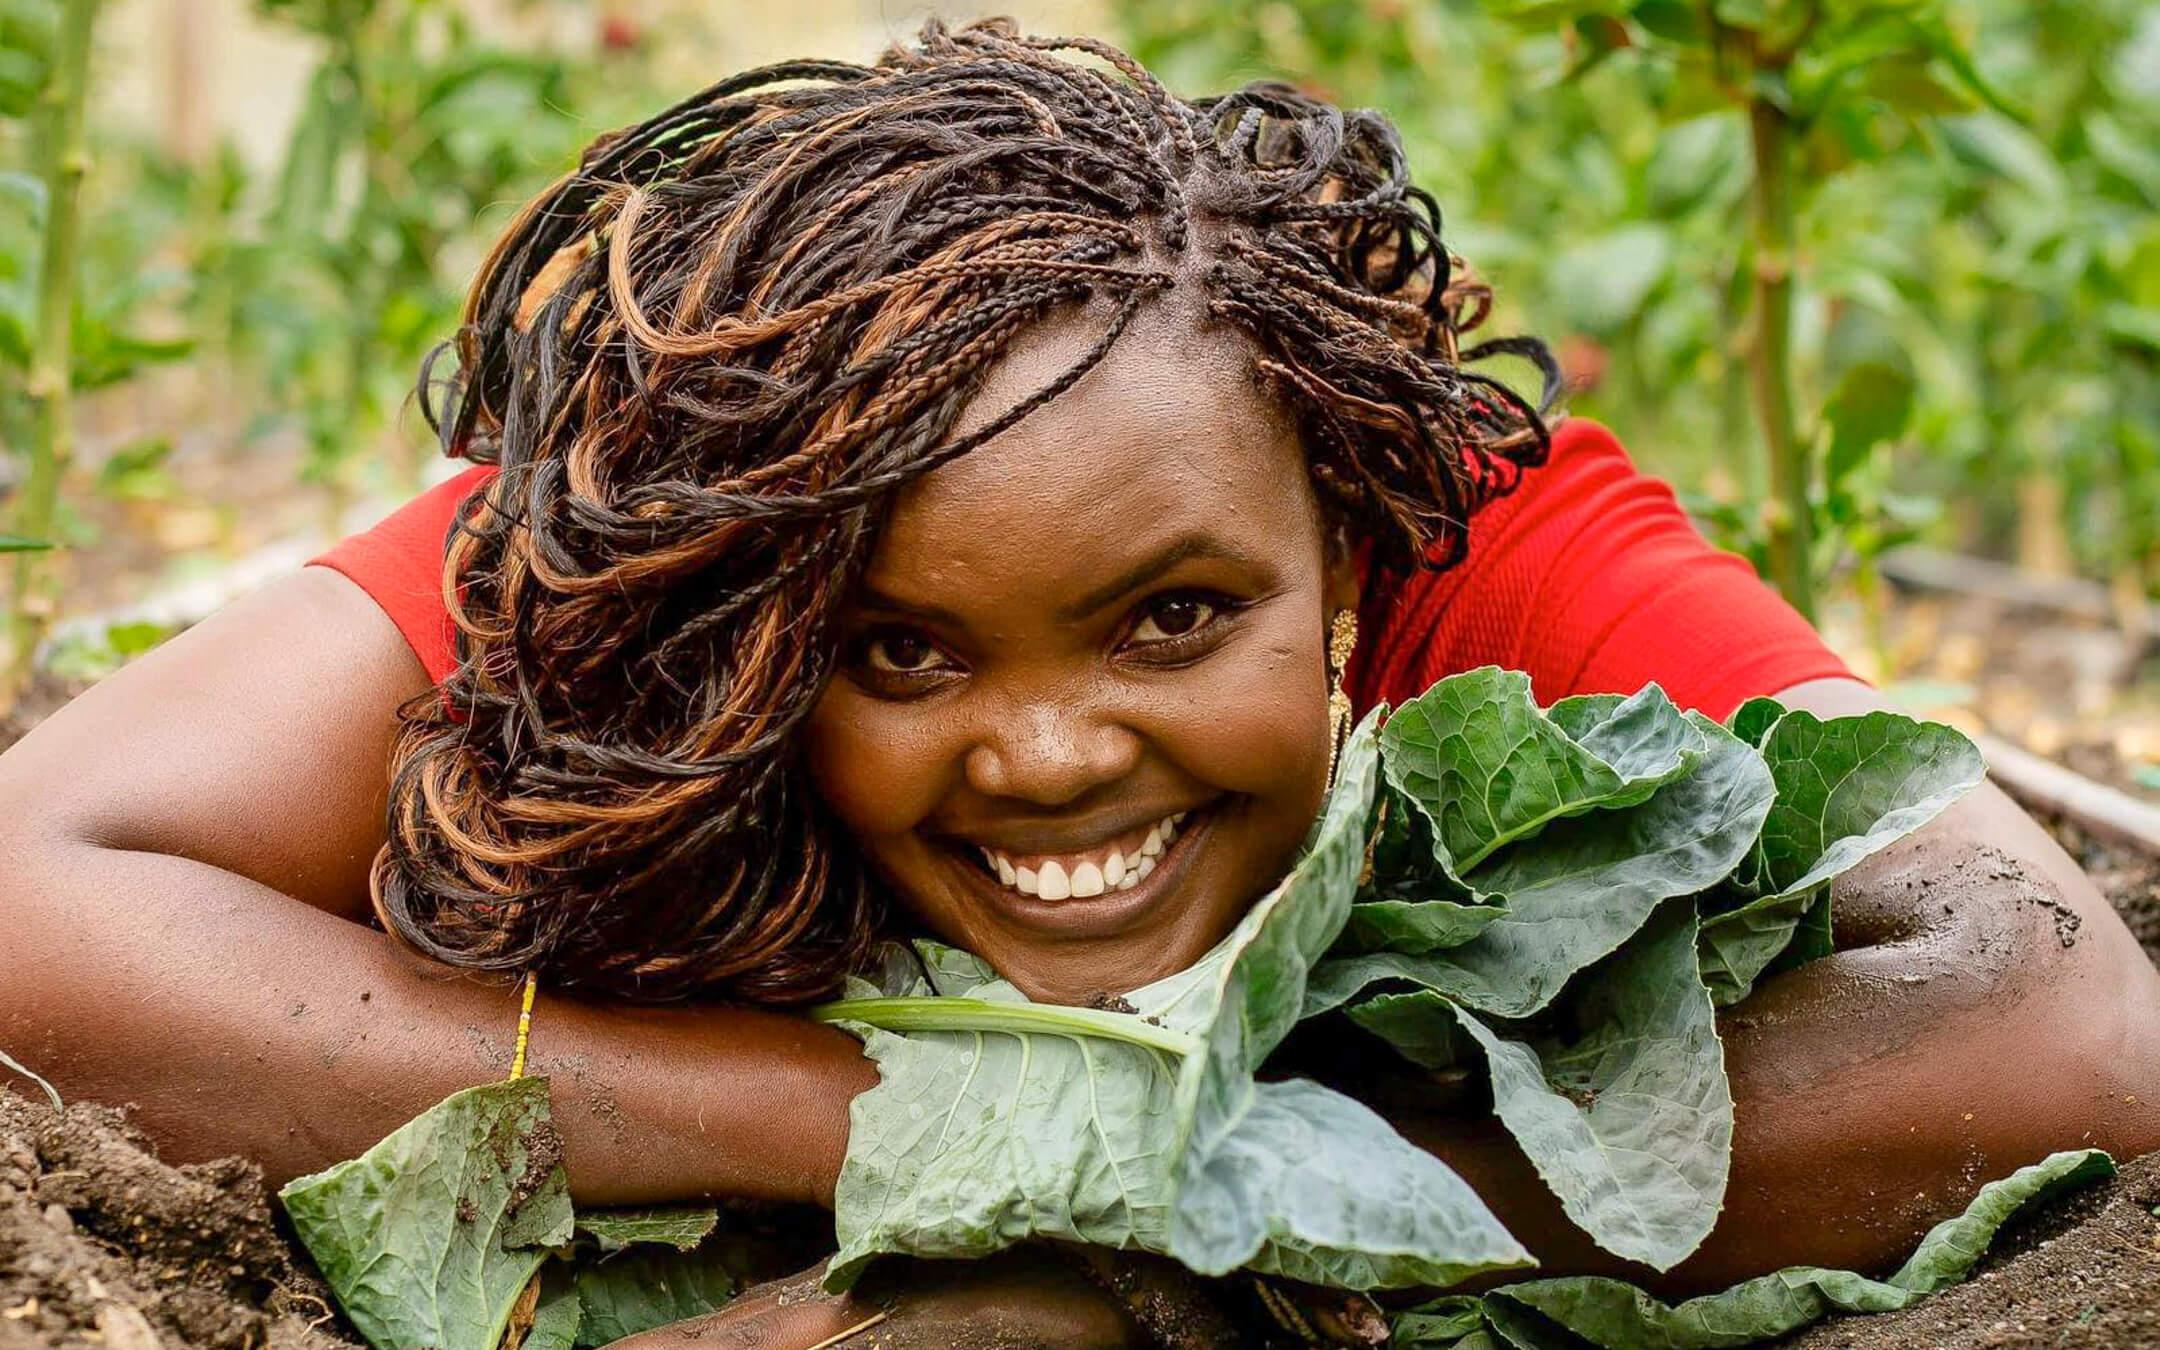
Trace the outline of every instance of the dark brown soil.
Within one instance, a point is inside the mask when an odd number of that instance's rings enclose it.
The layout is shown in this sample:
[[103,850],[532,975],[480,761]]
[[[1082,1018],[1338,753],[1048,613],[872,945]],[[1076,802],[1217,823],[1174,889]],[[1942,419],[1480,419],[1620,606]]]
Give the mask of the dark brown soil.
[[2115,847],[2092,837],[2070,822],[2043,818],[2043,822],[2109,898],[2155,963],[2160,966],[2160,859]]
[[259,1169],[238,1159],[178,1167],[163,1164],[116,1110],[81,1103],[56,1112],[45,1102],[0,1089],[0,1350],[100,1344],[108,1350],[342,1350],[357,1343],[340,1333],[323,1285],[299,1264],[273,1224]]
[[2130,1162],[2111,1182],[2071,1197],[1999,1234],[1994,1248],[1975,1277],[1899,1313],[1833,1319],[1782,1343],[1791,1350],[1952,1350],[2006,1347],[2160,1347],[2160,1154]]
[[82,691],[83,686],[60,680],[43,671],[34,676],[30,685],[11,710],[0,711],[0,752],[4,752],[38,723]]

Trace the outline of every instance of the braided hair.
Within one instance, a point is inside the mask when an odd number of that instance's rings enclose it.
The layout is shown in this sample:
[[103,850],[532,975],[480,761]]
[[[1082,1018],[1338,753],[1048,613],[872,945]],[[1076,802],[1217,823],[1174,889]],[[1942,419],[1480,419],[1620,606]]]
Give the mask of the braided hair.
[[[591,145],[579,166],[524,207],[478,270],[455,341],[456,375],[421,374],[422,403],[448,454],[501,468],[452,527],[443,576],[460,662],[444,686],[402,709],[387,841],[372,870],[376,911],[394,936],[462,968],[538,971],[553,984],[648,1000],[700,995],[779,1005],[827,994],[879,935],[874,889],[804,780],[793,737],[836,670],[841,616],[894,492],[1002,432],[1079,381],[1172,277],[1148,261],[1201,249],[1208,313],[1249,336],[1256,374],[1298,418],[1317,494],[1334,523],[1364,542],[1379,576],[1457,561],[1470,515],[1545,455],[1557,370],[1542,344],[1522,338],[1458,345],[1488,315],[1490,295],[1445,248],[1435,201],[1410,183],[1397,131],[1378,113],[1342,110],[1272,83],[1187,103],[1107,43],[1023,37],[1008,20],[949,30],[937,22],[871,66],[800,60],[738,75]],[[982,427],[953,436],[962,409],[1001,354],[1030,325],[1092,299],[1109,301],[1100,335],[1067,369]],[[1537,362],[1545,389],[1537,407],[1468,364],[1504,352]]]

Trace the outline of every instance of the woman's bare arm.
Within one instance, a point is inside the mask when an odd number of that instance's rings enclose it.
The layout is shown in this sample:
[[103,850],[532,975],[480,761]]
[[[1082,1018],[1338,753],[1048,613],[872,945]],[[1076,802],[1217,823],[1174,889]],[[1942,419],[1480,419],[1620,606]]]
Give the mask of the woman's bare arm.
[[[1541,1274],[1613,1273],[1678,1293],[1714,1288],[1794,1263],[1878,1270],[1902,1260],[1929,1225],[1964,1206],[1978,1186],[2058,1149],[2100,1145],[2126,1157],[2160,1147],[2160,976],[2102,897],[2037,824],[1994,786],[1984,785],[1930,826],[1859,868],[1837,886],[1837,954],[1769,979],[1720,1020],[1737,1109],[1731,1181],[1719,1225],[1696,1255],[1666,1278],[1603,1254],[1569,1223],[1521,1153],[1493,1121],[1465,1122],[1408,1082],[1388,1084],[1383,1109],[1406,1133],[1456,1165],[1544,1264]],[[1785,692],[1783,701],[1830,717],[1887,706],[1869,688],[1852,681],[1815,681]]]
[[[458,975],[409,955],[367,925],[367,869],[381,841],[395,707],[429,687],[419,664],[387,617],[356,585],[329,569],[310,568],[240,601],[88,691],[0,758],[0,923],[9,956],[0,966],[0,1046],[76,1098],[136,1104],[134,1116],[175,1161],[235,1153],[261,1160],[273,1183],[356,1154],[449,1092],[505,1075],[517,1011],[513,988]],[[734,1010],[607,1008],[543,996],[536,1011],[530,1070],[550,1076],[575,1194],[586,1203],[630,1203],[713,1194],[828,1202],[845,1146],[847,1102],[876,1078],[851,1037],[791,1017]]]

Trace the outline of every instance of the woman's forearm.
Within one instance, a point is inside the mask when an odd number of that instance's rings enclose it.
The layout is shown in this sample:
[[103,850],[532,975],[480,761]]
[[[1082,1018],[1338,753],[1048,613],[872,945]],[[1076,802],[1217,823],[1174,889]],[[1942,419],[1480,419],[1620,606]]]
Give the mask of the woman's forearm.
[[[131,1115],[175,1162],[235,1153],[261,1161],[272,1185],[357,1154],[450,1092],[507,1075],[517,1015],[518,991],[428,966],[377,933],[219,869],[174,856],[16,837],[0,860],[0,930],[7,933],[8,959],[0,965],[0,1046],[54,1082],[66,1097],[136,1105]],[[714,1195],[828,1203],[846,1143],[848,1101],[877,1077],[851,1037],[789,1016],[737,1010],[592,1006],[543,994],[535,1009],[527,1072],[548,1075],[574,1196],[588,1204],[628,1204]]]

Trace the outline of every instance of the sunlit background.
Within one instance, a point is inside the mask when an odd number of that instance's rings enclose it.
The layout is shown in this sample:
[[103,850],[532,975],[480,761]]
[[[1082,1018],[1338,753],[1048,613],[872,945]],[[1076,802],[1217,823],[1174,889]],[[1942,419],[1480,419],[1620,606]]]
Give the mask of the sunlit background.
[[[1610,422],[1645,465],[1673,480],[1714,538],[1746,553],[1822,622],[1856,666],[1925,712],[1996,731],[2128,789],[2160,797],[2160,701],[2151,656],[2160,563],[2160,6],[2123,0],[1844,3],[1839,0],[1272,0],[1072,0],[934,7],[951,20],[1006,11],[1036,31],[1101,33],[1127,46],[1186,94],[1269,76],[1393,114],[1461,252],[1501,293],[1497,329],[1539,332],[1564,356],[1574,411]],[[289,567],[446,470],[409,399],[421,355],[452,328],[462,285],[493,231],[590,138],[740,68],[799,55],[863,59],[916,30],[933,6],[853,0],[747,4],[659,0],[104,0],[81,87],[86,141],[64,439],[41,413],[39,294],[71,72],[66,20],[85,0],[0,0],[0,538],[55,546],[8,558],[11,661],[6,695],[30,718],[255,581]]]

